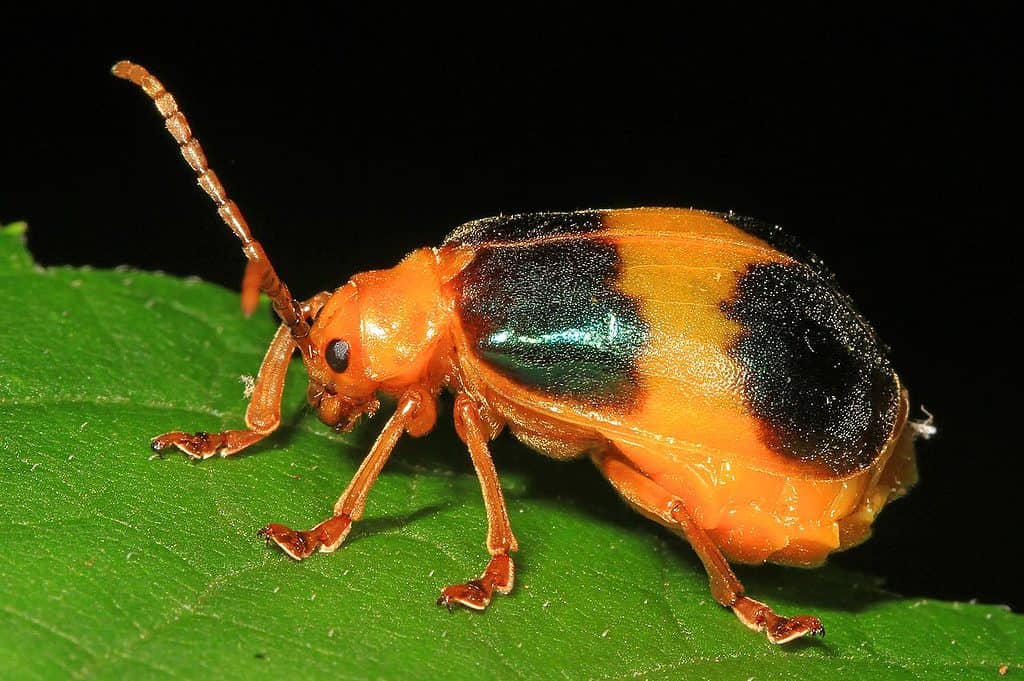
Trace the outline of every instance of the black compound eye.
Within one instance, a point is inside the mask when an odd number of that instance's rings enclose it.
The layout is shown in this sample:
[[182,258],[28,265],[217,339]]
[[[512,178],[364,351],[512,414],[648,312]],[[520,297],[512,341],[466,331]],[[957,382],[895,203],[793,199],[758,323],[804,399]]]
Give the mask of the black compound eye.
[[350,347],[346,341],[341,339],[337,339],[330,342],[325,349],[325,357],[326,361],[332,370],[338,373],[344,372],[347,368],[349,363]]

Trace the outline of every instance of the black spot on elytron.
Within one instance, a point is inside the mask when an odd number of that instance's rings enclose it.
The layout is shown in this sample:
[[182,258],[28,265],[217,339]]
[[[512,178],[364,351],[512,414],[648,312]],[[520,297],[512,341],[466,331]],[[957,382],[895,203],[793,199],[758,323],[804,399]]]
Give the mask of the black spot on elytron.
[[774,263],[751,265],[739,281],[734,297],[721,305],[725,314],[745,329],[730,349],[731,355],[748,369],[743,388],[750,412],[762,421],[764,442],[781,454],[824,466],[837,475],[846,475],[868,467],[884,449],[898,416],[900,399],[896,376],[875,333],[841,293],[806,266]]
[[592,406],[609,406],[625,411],[637,404],[641,390],[636,361],[648,340],[649,326],[641,315],[639,303],[616,288],[622,261],[615,245],[593,238],[582,237],[574,239],[515,245],[482,246],[471,264],[460,274],[458,312],[477,358],[512,380],[553,397],[567,397]]
[[502,243],[507,244],[553,236],[594,233],[604,229],[601,211],[577,211],[575,212],[556,212],[534,213],[492,217],[466,223],[454,229],[446,238],[444,243],[452,245],[478,245],[488,243]]
[[712,213],[717,217],[753,236],[766,242],[772,247],[793,259],[807,266],[819,276],[831,282],[835,280],[834,274],[816,254],[804,246],[795,238],[783,230],[780,225],[767,223],[756,219],[729,212],[727,213]]

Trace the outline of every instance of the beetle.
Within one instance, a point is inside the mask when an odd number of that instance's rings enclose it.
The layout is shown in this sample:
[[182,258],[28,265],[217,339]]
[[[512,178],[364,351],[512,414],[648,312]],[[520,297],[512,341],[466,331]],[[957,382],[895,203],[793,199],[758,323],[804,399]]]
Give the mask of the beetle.
[[908,397],[879,339],[819,260],[776,228],[747,218],[689,209],[647,208],[524,214],[476,220],[456,228],[438,248],[418,248],[391,269],[359,273],[335,290],[301,301],[293,297],[213,171],[171,94],[142,67],[122,60],[112,73],[141,87],[154,103],[219,215],[240,240],[247,260],[242,307],[251,314],[262,290],[282,321],[262,362],[242,428],[217,433],[170,431],[151,440],[157,453],[173,446],[194,459],[237,454],[278,429],[286,368],[297,350],[308,374],[307,400],[324,424],[343,432],[378,411],[380,395],[394,396],[398,403],[330,516],[308,531],[270,523],[258,533],[296,560],[337,549],[364,510],[368,493],[401,436],[423,436],[435,426],[439,394],[454,392],[454,421],[481,483],[488,523],[486,545],[491,559],[480,577],[442,589],[438,604],[484,610],[495,595],[511,591],[515,575],[511,554],[518,550],[488,443],[506,428],[525,445],[557,460],[588,456],[631,507],[687,539],[706,568],[713,597],[753,630],[764,631],[774,644],[825,632],[818,617],[786,617],[746,595],[728,562],[817,566],[831,553],[865,541],[877,512],[917,481],[913,438],[922,430],[907,418]]

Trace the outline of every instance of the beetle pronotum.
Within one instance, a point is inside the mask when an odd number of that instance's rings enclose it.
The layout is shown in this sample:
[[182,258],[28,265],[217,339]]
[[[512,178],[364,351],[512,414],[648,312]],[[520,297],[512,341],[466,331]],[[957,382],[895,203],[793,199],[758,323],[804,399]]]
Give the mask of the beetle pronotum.
[[305,532],[270,523],[259,532],[294,559],[337,549],[362,515],[370,489],[400,437],[426,435],[435,425],[437,398],[445,388],[455,394],[454,421],[480,479],[487,514],[489,563],[480,578],[444,588],[437,603],[484,610],[494,595],[512,590],[516,544],[488,444],[506,427],[529,447],[559,460],[588,455],[631,507],[687,538],[708,571],[713,597],[776,644],[825,631],[816,616],[785,617],[746,595],[727,560],[816,566],[830,553],[864,541],[877,512],[916,481],[912,429],[907,422],[908,398],[873,331],[840,291],[823,265],[776,229],[738,216],[664,207],[505,216],[470,222],[455,229],[440,247],[416,249],[392,269],[359,273],[336,290],[296,301],[217,178],[171,94],[142,67],[123,60],[112,72],[138,85],[151,99],[221,217],[241,241],[247,261],[242,308],[251,313],[262,290],[282,322],[263,360],[246,414],[246,428],[215,433],[170,432],[152,439],[156,452],[174,446],[196,459],[235,454],[277,430],[286,368],[297,350],[309,375],[308,401],[325,424],[342,431],[378,409],[380,393],[396,397],[397,405],[329,518]]

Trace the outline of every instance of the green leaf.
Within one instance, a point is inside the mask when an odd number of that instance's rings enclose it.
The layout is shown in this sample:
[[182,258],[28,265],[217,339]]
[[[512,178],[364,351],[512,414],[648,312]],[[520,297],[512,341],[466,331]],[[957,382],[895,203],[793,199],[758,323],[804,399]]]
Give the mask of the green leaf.
[[468,458],[443,413],[441,425],[427,438],[403,441],[370,496],[369,510],[341,550],[296,562],[258,541],[254,531],[271,521],[307,528],[327,515],[382,423],[381,415],[348,436],[333,434],[305,410],[301,365],[288,376],[283,429],[245,455],[193,465],[180,456],[150,460],[149,437],[173,429],[214,431],[242,424],[245,404],[240,376],[255,373],[274,328],[266,310],[249,321],[240,317],[236,294],[205,283],[134,271],[36,267],[23,247],[24,225],[0,231],[0,673],[4,678],[222,676],[245,678],[305,675],[334,679],[589,678],[996,678],[1001,665],[1024,671],[1024,619],[999,607],[905,599],[880,589],[870,577],[831,567],[808,572],[770,567],[740,570],[750,593],[789,613],[814,613],[826,623],[828,638],[781,648],[746,630],[730,613],[712,602],[703,570],[685,543],[627,509],[587,461],[560,465],[532,454],[506,436],[493,446],[519,543],[516,590],[483,613],[441,610],[433,604],[442,586],[478,575],[486,563],[484,508]]

